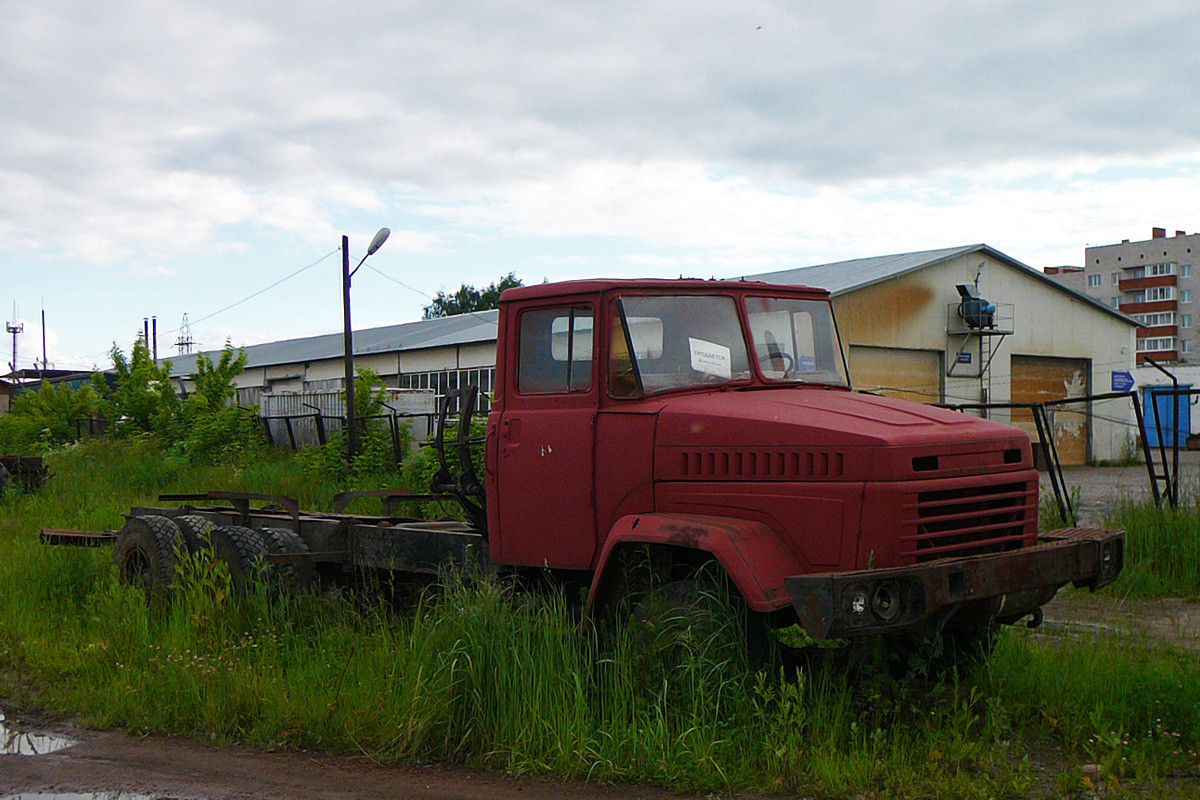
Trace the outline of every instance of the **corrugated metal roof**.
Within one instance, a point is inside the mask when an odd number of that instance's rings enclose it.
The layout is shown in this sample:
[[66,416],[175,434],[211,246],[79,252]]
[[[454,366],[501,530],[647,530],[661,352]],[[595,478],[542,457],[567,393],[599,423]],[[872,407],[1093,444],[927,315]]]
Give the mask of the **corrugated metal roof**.
[[967,254],[984,245],[967,245],[967,246],[863,258],[769,273],[746,276],[746,279],[789,284],[800,284],[827,289],[835,296],[918,270],[963,254]]
[[[377,353],[469,344],[496,340],[499,311],[490,310],[402,324],[356,330],[353,337],[355,356]],[[341,332],[246,346],[242,348],[248,355],[247,368],[316,361],[341,357],[343,353],[343,336]],[[171,358],[173,375],[187,375],[195,373],[197,354]],[[205,351],[210,358],[216,359],[221,351]]]
[[797,284],[827,289],[834,297],[887,280],[899,277],[960,256],[978,252],[990,256],[1035,279],[1132,325],[1138,325],[1132,318],[1089,296],[1054,280],[1043,273],[985,244],[973,244],[956,247],[857,259],[776,272],[747,275],[745,279],[776,283]]

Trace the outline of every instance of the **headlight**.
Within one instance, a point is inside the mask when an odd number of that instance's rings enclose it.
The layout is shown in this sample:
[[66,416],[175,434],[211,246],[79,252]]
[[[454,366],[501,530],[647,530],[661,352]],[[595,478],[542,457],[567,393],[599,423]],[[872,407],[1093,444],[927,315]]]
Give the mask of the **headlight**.
[[846,607],[853,616],[858,617],[864,614],[867,608],[867,594],[864,590],[857,588],[850,588],[844,595]]
[[902,598],[899,584],[891,580],[885,580],[877,584],[873,589],[870,601],[870,608],[873,615],[883,623],[890,623],[899,618],[902,610]]

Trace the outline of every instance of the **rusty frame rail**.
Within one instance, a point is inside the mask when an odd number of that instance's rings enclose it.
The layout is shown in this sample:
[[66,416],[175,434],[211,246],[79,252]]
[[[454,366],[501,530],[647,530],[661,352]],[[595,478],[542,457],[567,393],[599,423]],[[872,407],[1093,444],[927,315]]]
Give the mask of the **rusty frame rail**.
[[341,492],[333,496],[334,513],[340,514],[355,500],[363,498],[380,498],[383,504],[385,515],[391,517],[398,505],[407,502],[419,502],[443,500],[447,499],[445,495],[424,494],[416,493],[403,489],[382,489],[380,490],[362,490]]
[[282,495],[221,491],[210,491],[203,493],[179,494],[160,494],[158,499],[163,502],[224,501],[229,503],[239,515],[242,525],[250,525],[251,509],[250,505],[251,501],[270,503],[278,505],[291,516],[295,531],[299,529],[300,510],[298,501],[290,497]]
[[95,547],[113,544],[118,536],[116,531],[90,531],[43,528],[40,533],[41,544],[50,545],[80,546]]

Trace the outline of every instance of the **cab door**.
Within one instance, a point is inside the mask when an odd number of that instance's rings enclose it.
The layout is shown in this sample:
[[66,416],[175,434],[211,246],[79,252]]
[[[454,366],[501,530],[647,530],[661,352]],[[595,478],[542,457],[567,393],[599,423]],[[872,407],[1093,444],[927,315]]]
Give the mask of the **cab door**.
[[525,308],[516,319],[517,364],[506,390],[505,407],[499,421],[496,477],[500,531],[499,554],[505,563],[568,569],[589,569],[596,546],[594,496],[594,442],[597,401],[594,308],[590,303],[562,304]]

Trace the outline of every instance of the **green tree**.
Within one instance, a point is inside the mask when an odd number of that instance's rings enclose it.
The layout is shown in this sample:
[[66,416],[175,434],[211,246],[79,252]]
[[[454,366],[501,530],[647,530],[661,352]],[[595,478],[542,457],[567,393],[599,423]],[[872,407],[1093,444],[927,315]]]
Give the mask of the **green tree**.
[[191,377],[194,388],[182,405],[179,430],[176,435],[176,449],[192,461],[207,463],[240,463],[251,459],[266,443],[256,408],[244,408],[230,402],[236,394],[235,378],[243,372],[248,359],[246,352],[226,344],[216,362],[203,353],[197,357],[196,371]]
[[101,409],[110,422],[110,431],[117,436],[140,432],[155,432],[169,437],[178,432],[175,428],[181,409],[181,403],[171,383],[169,360],[156,365],[144,340],[140,336],[135,342],[128,359],[115,343],[110,352],[117,380],[115,387],[111,387],[97,375],[93,379],[93,386],[101,397]]
[[431,304],[424,308],[423,319],[430,319],[497,308],[501,294],[505,289],[522,286],[523,282],[511,272],[498,282],[481,289],[465,283],[455,292],[449,295],[439,291]]
[[[384,387],[384,381],[377,371],[372,368],[355,365],[355,413],[357,418],[361,420],[382,413],[387,403],[387,393]],[[340,393],[343,404],[345,401],[345,390]]]
[[192,377],[194,388],[188,399],[189,403],[201,404],[210,411],[226,407],[236,393],[235,378],[243,372],[248,359],[247,353],[243,350],[236,350],[227,342],[216,364],[203,352],[197,356],[196,371]]

